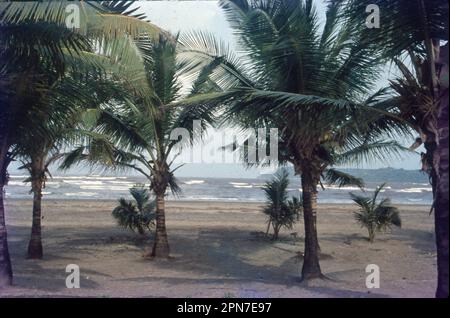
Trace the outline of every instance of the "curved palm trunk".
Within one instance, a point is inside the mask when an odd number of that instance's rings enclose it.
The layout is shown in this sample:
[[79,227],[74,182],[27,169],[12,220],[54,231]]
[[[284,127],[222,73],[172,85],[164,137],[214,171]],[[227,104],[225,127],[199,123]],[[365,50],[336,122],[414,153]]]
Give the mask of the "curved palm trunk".
[[6,134],[1,133],[5,130],[1,126],[4,118],[0,118],[0,143],[1,141],[0,150],[0,288],[12,285],[13,274],[11,262],[9,252],[7,238],[7,233],[5,217],[4,200],[4,186],[6,182],[6,173],[7,165],[6,158],[8,146]]
[[41,210],[42,194],[42,189],[43,185],[42,176],[44,172],[44,159],[41,157],[37,157],[32,159],[32,189],[34,194],[33,201],[32,226],[31,231],[31,235],[28,247],[28,255],[27,255],[29,259],[41,259],[43,256],[42,237],[41,230],[42,208]]
[[165,215],[165,201],[164,194],[157,194],[156,226],[156,230],[155,239],[151,256],[154,257],[169,257],[170,251],[167,232],[166,228]]
[[438,120],[438,147],[436,151],[435,170],[437,177],[435,205],[435,225],[437,252],[438,274],[438,284],[436,293],[436,297],[445,298],[449,297],[449,169],[449,105],[448,82],[448,42],[445,47],[441,48],[441,53],[440,60],[442,67],[440,74],[441,81],[441,86],[438,92],[440,98]]
[[317,191],[318,179],[313,177],[309,171],[304,171],[302,175],[303,206],[305,234],[305,243],[304,260],[302,270],[302,280],[306,280],[310,279],[323,277],[319,262],[319,253],[316,224],[317,206]]

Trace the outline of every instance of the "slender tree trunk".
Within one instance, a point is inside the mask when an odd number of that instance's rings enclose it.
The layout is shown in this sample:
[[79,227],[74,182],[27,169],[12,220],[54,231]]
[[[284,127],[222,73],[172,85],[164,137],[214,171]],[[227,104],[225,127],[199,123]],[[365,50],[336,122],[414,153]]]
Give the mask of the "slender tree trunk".
[[445,298],[449,297],[449,169],[449,109],[448,76],[449,72],[448,65],[448,42],[441,50],[439,61],[441,65],[440,78],[440,89],[437,91],[439,104],[438,123],[438,147],[436,151],[435,170],[437,176],[437,180],[435,204],[435,225],[437,252],[438,274],[438,284],[436,293],[436,297]]
[[[294,162],[294,166],[296,173],[296,175],[301,176],[302,174],[301,164],[295,163]],[[313,221],[316,233],[317,233],[317,215],[315,212],[313,216]],[[317,249],[320,254],[320,252],[321,250],[319,242],[317,237],[316,241],[317,245]],[[317,188],[317,185],[316,186]]]
[[32,226],[31,231],[31,235],[28,247],[28,255],[27,255],[29,259],[42,259],[43,253],[41,227],[42,211],[41,207],[42,197],[43,178],[44,168],[44,160],[43,156],[32,158],[32,190],[34,195],[33,200]]
[[165,201],[164,194],[157,194],[156,228],[156,232],[154,244],[153,249],[151,255],[153,257],[158,257],[165,258],[169,257],[170,251],[167,232],[166,228],[165,215]]
[[266,236],[268,236],[270,230],[271,222],[270,220],[269,220],[266,231]]
[[[317,234],[317,213],[314,213],[314,227]],[[320,254],[321,250],[321,248],[319,243],[318,236],[316,240],[317,247],[316,247],[319,254]]]
[[3,195],[4,197],[4,186],[0,184],[0,288],[12,285],[12,277],[13,279],[12,267],[9,252],[7,238],[7,234],[5,218],[4,200]]
[[142,236],[146,235],[145,234],[145,231],[143,227],[141,225],[137,225],[138,234]]
[[370,226],[368,230],[369,234],[369,242],[372,243],[374,242],[375,236],[375,230],[372,228]]
[[276,241],[274,240],[278,240],[279,236],[279,233],[281,226],[277,224],[276,226],[274,223],[273,230],[274,228],[274,233],[272,239],[272,240]]
[[306,280],[310,279],[323,277],[319,262],[319,254],[316,224],[317,204],[317,191],[318,179],[313,177],[310,171],[306,171],[304,170],[302,174],[303,207],[305,234],[305,244],[304,259],[302,271],[302,280]]
[[[8,145],[6,130],[3,124],[6,124],[5,119],[2,115],[0,118],[0,288],[6,287],[11,285],[13,277],[12,268],[9,252],[7,238],[7,233],[5,216],[4,199],[4,186],[6,182],[7,156]],[[0,116],[3,113],[0,109]]]

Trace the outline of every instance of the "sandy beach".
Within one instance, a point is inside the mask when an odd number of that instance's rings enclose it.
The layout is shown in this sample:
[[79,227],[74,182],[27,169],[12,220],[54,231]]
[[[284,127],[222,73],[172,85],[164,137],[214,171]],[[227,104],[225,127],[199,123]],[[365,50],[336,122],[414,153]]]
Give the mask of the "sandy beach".
[[[436,285],[436,259],[433,218],[427,206],[399,206],[404,227],[378,236],[374,244],[367,242],[367,233],[355,223],[352,213],[356,207],[349,205],[320,205],[318,216],[319,239],[322,252],[321,261],[322,271],[331,280],[319,280],[306,283],[299,283],[303,246],[303,223],[299,222],[293,230],[282,232],[281,241],[273,242],[263,235],[266,228],[265,217],[260,211],[262,207],[255,203],[187,202],[172,201],[167,203],[167,224],[172,258],[168,260],[149,260],[142,257],[145,248],[151,247],[151,239],[144,241],[130,231],[119,228],[110,215],[116,201],[81,201],[43,200],[43,230],[44,260],[34,261],[25,258],[31,223],[31,202],[26,200],[8,200],[6,208],[10,250],[14,271],[14,287],[0,291],[0,297],[71,297],[75,296],[92,297],[327,297],[434,297]],[[81,289],[67,289],[65,285],[67,264],[78,264],[81,272]],[[367,289],[365,268],[369,264],[377,264],[382,272],[380,289]]]

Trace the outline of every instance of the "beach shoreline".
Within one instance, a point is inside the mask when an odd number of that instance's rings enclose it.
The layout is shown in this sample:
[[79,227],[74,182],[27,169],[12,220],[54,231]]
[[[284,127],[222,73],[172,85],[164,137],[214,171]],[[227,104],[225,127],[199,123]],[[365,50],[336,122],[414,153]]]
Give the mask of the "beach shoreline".
[[[170,205],[185,204],[185,205],[196,204],[202,205],[203,204],[224,204],[239,205],[243,204],[253,205],[257,205],[259,206],[264,205],[264,201],[246,200],[242,200],[238,199],[234,200],[206,199],[200,200],[186,199],[182,198],[178,199],[167,198],[166,203]],[[53,202],[103,202],[105,203],[118,202],[118,198],[97,199],[93,198],[77,198],[51,199],[47,199],[44,195],[42,201]],[[393,204],[397,207],[417,208],[431,208],[429,203],[398,203],[394,202]],[[355,206],[351,203],[343,203],[317,202],[321,207],[332,206],[343,206],[348,207]],[[30,198],[6,198],[4,202],[29,202],[33,199],[30,194]]]

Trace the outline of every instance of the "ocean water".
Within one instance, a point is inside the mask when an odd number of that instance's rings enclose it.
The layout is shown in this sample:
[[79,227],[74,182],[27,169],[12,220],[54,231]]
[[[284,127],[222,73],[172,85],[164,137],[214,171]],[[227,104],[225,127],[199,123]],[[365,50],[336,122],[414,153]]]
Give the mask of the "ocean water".
[[[43,192],[44,198],[53,199],[98,200],[116,200],[122,197],[129,198],[129,188],[136,184],[149,184],[143,177],[125,177],[92,175],[90,176],[56,176],[46,182],[46,186]],[[182,193],[176,198],[168,191],[168,200],[200,201],[265,202],[264,193],[262,189],[265,183],[265,178],[251,179],[215,178],[178,178]],[[388,182],[380,197],[389,197],[393,203],[402,204],[413,204],[428,205],[432,203],[432,188],[424,179],[418,179],[417,182],[400,182],[396,181]],[[319,203],[353,203],[348,192],[362,193],[358,187],[339,187],[325,185],[323,189],[319,189]],[[31,199],[30,184],[22,182],[27,178],[23,175],[12,175],[6,189],[6,199]],[[288,190],[290,196],[298,196],[301,192],[300,178],[292,177]],[[366,193],[372,192],[381,182],[368,181],[366,185]]]

